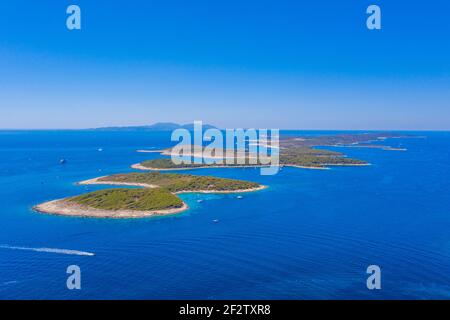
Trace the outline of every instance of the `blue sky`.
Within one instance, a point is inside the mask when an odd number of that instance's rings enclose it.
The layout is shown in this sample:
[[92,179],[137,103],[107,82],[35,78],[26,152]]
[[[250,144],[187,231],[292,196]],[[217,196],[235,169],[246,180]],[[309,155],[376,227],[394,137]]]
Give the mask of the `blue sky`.
[[[199,120],[225,127],[246,127],[308,129],[357,129],[450,130],[450,4],[448,0],[414,1],[334,1],[328,0],[306,1],[266,0],[188,1],[175,0],[153,1],[105,1],[101,0],[43,1],[1,0],[0,5],[0,128],[80,128],[115,125],[141,125],[160,121],[189,122]],[[382,12],[382,30],[370,32],[366,27],[366,7],[371,4],[380,5]],[[66,27],[66,7],[71,4],[79,5],[82,12],[82,31],[68,31]]]

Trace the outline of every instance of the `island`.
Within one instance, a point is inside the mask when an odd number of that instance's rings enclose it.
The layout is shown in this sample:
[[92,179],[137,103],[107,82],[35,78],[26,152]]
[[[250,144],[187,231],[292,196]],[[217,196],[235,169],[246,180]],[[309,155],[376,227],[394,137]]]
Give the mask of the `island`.
[[[403,148],[398,148],[372,143],[379,141],[383,141],[390,138],[408,137],[389,133],[356,133],[354,134],[340,134],[334,135],[281,137],[279,145],[279,163],[280,167],[294,167],[310,169],[327,169],[332,166],[367,166],[371,164],[363,160],[350,158],[339,152],[320,148],[321,147],[351,147],[370,148],[393,151],[403,151],[407,150]],[[257,155],[242,150],[234,152],[233,162],[227,161],[223,158],[225,163],[201,164],[191,162],[191,163],[174,164],[170,158],[163,158],[148,160],[132,165],[133,169],[158,171],[171,170],[181,170],[205,168],[225,168],[248,167],[261,167],[265,164],[249,160],[257,158]],[[192,150],[192,152],[184,155],[187,159],[191,159],[201,156],[201,151],[196,150]],[[162,150],[154,151],[169,157],[172,153],[172,148]],[[137,152],[147,152],[142,149]],[[265,146],[271,147],[269,143]],[[237,159],[243,160],[245,161],[237,161]]]
[[124,174],[117,174],[79,182],[79,184],[93,184],[116,185],[120,185],[137,186],[151,188],[156,188],[161,187],[175,194],[182,193],[236,193],[256,191],[266,187],[254,182],[224,178],[220,178],[209,176],[199,176],[187,174],[182,174],[153,172],[141,173],[133,172]]
[[[254,182],[198,175],[159,172],[166,170],[180,170],[217,167],[221,168],[256,167],[266,165],[253,160],[258,159],[256,154],[252,154],[246,150],[240,150],[231,155],[231,160],[223,164],[174,164],[169,157],[144,161],[138,164],[132,165],[132,168],[149,171],[117,174],[95,178],[79,182],[80,186],[96,184],[135,187],[139,188],[118,188],[96,191],[72,197],[45,202],[34,207],[36,211],[43,213],[71,216],[107,218],[136,218],[176,214],[185,211],[189,206],[176,194],[185,193],[232,193],[251,192],[261,190],[267,187]],[[264,146],[279,149],[279,165],[305,168],[310,169],[327,169],[331,166],[365,166],[370,164],[366,161],[347,157],[342,153],[332,150],[324,149],[320,147],[356,147],[398,151],[407,150],[400,146],[392,147],[373,143],[392,138],[407,137],[386,133],[356,133],[348,134],[313,136],[286,136],[281,138],[278,146],[271,146],[269,142],[264,142]],[[139,152],[157,152],[163,155],[171,155],[172,148],[161,150],[139,150]],[[198,155],[199,150],[191,150],[191,160]],[[236,161],[238,158],[245,161]]]
[[[280,167],[289,166],[310,169],[328,169],[329,166],[360,166],[371,165],[363,160],[354,159],[346,157],[341,153],[332,151],[307,148],[292,148],[280,151],[279,163]],[[250,162],[246,157],[243,163],[238,163],[236,160],[234,163],[210,164],[204,164],[188,163],[176,164],[169,158],[162,158],[160,159],[147,160],[137,164],[133,164],[131,167],[135,169],[142,170],[164,171],[165,170],[184,170],[189,169],[212,168],[262,167],[260,166],[267,166],[258,162],[254,163]]]
[[263,189],[267,187],[254,182],[207,176],[199,176],[183,174],[164,174],[157,172],[137,173],[116,174],[92,179],[79,182],[80,185],[97,184],[108,185],[137,186],[142,188],[119,188],[100,190],[72,197],[45,202],[34,207],[35,211],[42,213],[70,216],[106,218],[137,218],[175,214],[180,213],[188,209],[188,205],[181,200],[176,194],[183,193],[234,193],[251,192]]
[[43,213],[71,216],[106,218],[129,218],[146,217],[160,215],[165,215],[179,213],[189,208],[181,199],[163,188],[143,189],[117,188],[119,189],[111,189],[101,190],[73,197],[46,202],[33,207],[37,211]]

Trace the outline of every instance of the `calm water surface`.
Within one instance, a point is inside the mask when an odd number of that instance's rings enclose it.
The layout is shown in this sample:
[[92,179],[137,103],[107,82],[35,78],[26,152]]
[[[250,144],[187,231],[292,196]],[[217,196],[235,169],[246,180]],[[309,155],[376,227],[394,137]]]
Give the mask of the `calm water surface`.
[[[251,180],[268,185],[268,190],[245,195],[240,201],[233,195],[186,194],[181,196],[192,207],[185,213],[171,217],[128,220],[116,220],[64,217],[38,214],[32,211],[32,206],[41,202],[103,188],[99,186],[76,186],[75,182],[101,175],[131,171],[130,165],[158,155],[137,153],[136,149],[169,147],[169,133],[69,131],[2,131],[0,135],[0,299],[154,298],[171,299],[197,298],[206,299],[239,298],[270,299],[346,298],[380,299],[391,298],[450,298],[450,133],[421,132],[422,139],[389,139],[385,144],[407,148],[407,152],[350,148],[338,150],[373,164],[367,167],[340,167],[329,170],[313,170],[285,168],[276,176],[261,176],[256,169],[195,169],[190,173]],[[382,290],[370,291],[366,288],[366,267],[373,263],[382,268]],[[66,267],[73,264],[80,266],[82,275],[82,291],[71,291],[66,288]],[[91,256],[19,250],[14,247],[67,249],[95,253]],[[69,160],[65,166],[58,163],[61,157]]]

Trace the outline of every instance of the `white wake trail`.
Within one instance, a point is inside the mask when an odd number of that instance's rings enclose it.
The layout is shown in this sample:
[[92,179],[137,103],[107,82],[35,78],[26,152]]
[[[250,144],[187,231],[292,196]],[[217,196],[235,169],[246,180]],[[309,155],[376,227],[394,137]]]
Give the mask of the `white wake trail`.
[[52,248],[48,248],[42,247],[44,248],[40,248],[22,247],[18,246],[0,245],[0,248],[7,249],[18,250],[22,250],[40,252],[54,253],[61,254],[71,255],[88,256],[92,256],[96,255],[94,253],[82,251],[65,249]]

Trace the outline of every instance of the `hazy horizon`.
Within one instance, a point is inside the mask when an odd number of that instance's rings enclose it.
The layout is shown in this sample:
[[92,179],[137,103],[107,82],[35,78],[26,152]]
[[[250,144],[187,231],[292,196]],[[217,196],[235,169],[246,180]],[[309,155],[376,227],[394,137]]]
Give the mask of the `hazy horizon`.
[[[441,132],[450,132],[450,129],[409,129],[387,128],[372,128],[368,129],[364,128],[349,129],[337,128],[315,128],[311,129],[307,128],[288,128],[266,127],[237,126],[233,127],[230,126],[224,127],[214,125],[214,123],[207,123],[214,126],[220,130],[231,129],[236,129],[241,128],[246,129],[250,128],[261,129],[278,129],[284,131],[359,131],[386,132],[390,131],[409,132],[434,132],[432,131]],[[114,130],[114,128],[127,128],[147,126],[157,123],[166,123],[171,121],[161,121],[157,122],[148,124],[124,125],[110,125],[98,127],[70,127],[62,128],[64,127],[44,128],[0,128],[0,131],[47,131],[82,130],[110,129]],[[186,123],[178,123],[177,124],[183,125],[192,124],[187,122]],[[160,130],[163,131],[171,131],[169,130]],[[158,129],[153,131],[159,131]],[[203,123],[204,126],[206,123]]]

